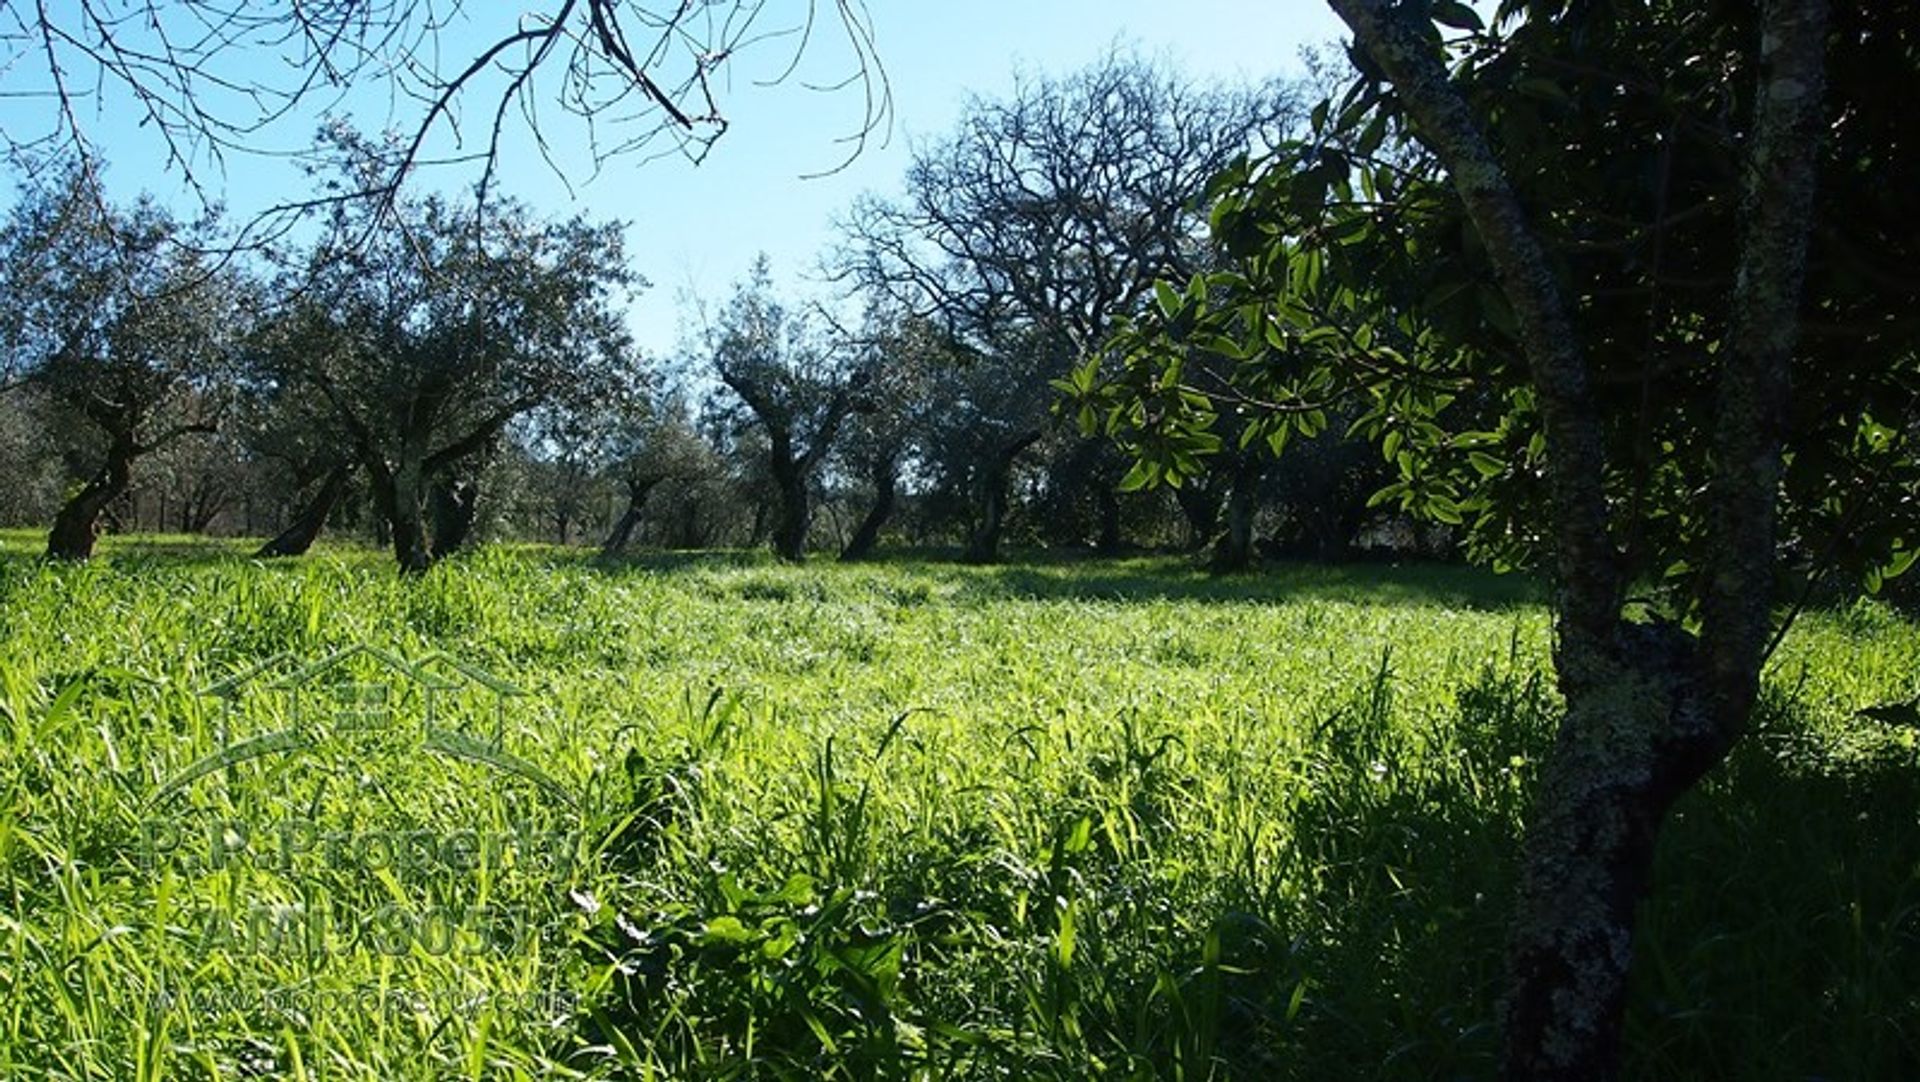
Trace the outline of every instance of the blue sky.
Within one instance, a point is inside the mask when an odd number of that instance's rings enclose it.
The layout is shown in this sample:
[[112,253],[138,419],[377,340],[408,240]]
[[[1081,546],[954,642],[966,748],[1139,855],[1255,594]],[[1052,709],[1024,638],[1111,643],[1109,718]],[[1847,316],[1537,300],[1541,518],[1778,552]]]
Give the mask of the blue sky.
[[[675,346],[684,292],[717,297],[762,249],[770,255],[776,278],[791,284],[810,271],[833,237],[831,220],[862,191],[893,192],[916,142],[945,133],[969,93],[991,98],[1011,91],[1016,72],[1059,74],[1086,66],[1118,43],[1167,60],[1199,79],[1252,79],[1299,71],[1299,49],[1340,37],[1342,28],[1320,0],[1017,0],[938,3],[927,0],[870,0],[875,44],[891,88],[894,115],[885,145],[871,144],[851,164],[827,177],[803,179],[843,161],[841,139],[859,128],[864,106],[858,91],[814,92],[805,83],[834,81],[849,69],[848,53],[821,37],[794,76],[778,86],[757,86],[786,68],[792,49],[775,41],[735,55],[720,101],[731,127],[700,166],[675,158],[618,160],[584,185],[585,169],[571,168],[572,193],[521,143],[509,146],[501,187],[549,215],[577,213],[628,221],[629,253],[637,270],[654,284],[634,302],[630,318],[643,347],[662,353]],[[181,191],[155,140],[132,124],[123,103],[107,103],[89,117],[112,164],[108,183],[121,199],[144,188],[171,199]],[[233,159],[212,184],[238,216],[298,193],[304,182],[286,166],[268,159]],[[356,124],[370,130],[417,117],[409,102],[394,113],[385,94],[356,95],[349,110]],[[295,146],[313,130],[313,115],[291,117],[272,131],[273,146]],[[578,157],[584,144],[576,127],[563,123],[547,125],[562,155]],[[426,178],[441,187],[471,181],[475,173],[448,170]],[[17,125],[31,102],[12,102],[0,114],[0,122]],[[801,9],[800,0],[769,0],[769,16]],[[501,18],[490,0],[479,7],[490,22]],[[487,107],[487,99],[475,98],[470,114]]]

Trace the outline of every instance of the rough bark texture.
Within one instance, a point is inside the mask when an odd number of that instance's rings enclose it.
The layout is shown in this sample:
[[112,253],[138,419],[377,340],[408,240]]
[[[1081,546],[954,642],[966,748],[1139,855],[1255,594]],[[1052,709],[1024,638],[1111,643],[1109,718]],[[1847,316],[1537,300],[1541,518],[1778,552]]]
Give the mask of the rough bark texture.
[[306,554],[322,531],[327,520],[344,495],[352,472],[351,464],[342,462],[330,470],[313,496],[282,531],[263,545],[255,554],[258,558],[291,557]]
[[1715,705],[1730,744],[1744,727],[1772,629],[1770,608],[1776,513],[1792,357],[1797,338],[1824,99],[1824,47],[1828,30],[1825,0],[1773,0],[1763,6],[1759,83],[1742,211],[1743,222],[1733,296],[1728,359],[1721,372],[1712,449],[1715,476],[1708,493],[1707,524],[1717,558],[1706,579],[1702,608],[1702,637]]
[[1591,395],[1588,367],[1550,263],[1504,171],[1465,101],[1451,84],[1440,52],[1408,19],[1412,11],[1383,0],[1329,0],[1391,82],[1424,143],[1443,161],[1511,309],[1538,399],[1550,463],[1547,485],[1556,545],[1556,610],[1559,635],[1578,644],[1581,651],[1606,643],[1620,608],[1620,591],[1603,484],[1606,463],[1602,419]]
[[130,430],[112,433],[103,466],[60,509],[49,532],[46,554],[49,558],[82,561],[90,558],[99,533],[99,517],[108,505],[127,491],[131,483],[131,465],[141,451]]
[[838,557],[843,562],[852,562],[864,559],[871,555],[876,546],[882,529],[895,508],[898,494],[898,469],[896,456],[883,455],[875,461],[871,480],[875,490],[875,500]]
[[1551,268],[1496,158],[1448,76],[1437,48],[1388,0],[1332,0],[1332,4],[1391,82],[1424,143],[1444,162],[1512,308],[1543,418],[1549,458],[1548,489],[1557,559],[1555,667],[1568,709],[1534,799],[1510,951],[1510,988],[1504,1009],[1505,1075],[1511,1079],[1602,1080],[1617,1075],[1635,907],[1647,886],[1659,824],[1674,801],[1724,758],[1747,725],[1770,628],[1776,507],[1788,367],[1796,334],[1820,115],[1826,7],[1818,0],[1773,0],[1762,12],[1761,68],[1731,322],[1712,437],[1713,471],[1706,522],[1718,563],[1705,571],[1700,639],[1666,623],[1626,623],[1604,489],[1606,464],[1600,416],[1588,390],[1588,369]]

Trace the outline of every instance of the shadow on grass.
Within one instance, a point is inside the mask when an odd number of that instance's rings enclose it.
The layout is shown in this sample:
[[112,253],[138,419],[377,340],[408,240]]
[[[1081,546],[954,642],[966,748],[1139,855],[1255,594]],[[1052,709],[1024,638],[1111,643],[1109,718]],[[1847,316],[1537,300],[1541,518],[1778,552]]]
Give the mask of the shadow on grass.
[[[186,566],[246,562],[264,541],[260,538],[222,538],[185,534],[106,534],[96,544],[92,563],[114,566],[142,566],[164,563]],[[0,531],[0,559],[11,564],[44,560],[47,536],[45,530],[10,528]]]
[[[1007,599],[1145,602],[1269,603],[1306,600],[1493,610],[1540,604],[1544,593],[1535,579],[1449,564],[1368,562],[1335,564],[1272,562],[1246,574],[1213,575],[1186,556],[1096,557],[1082,553],[1022,552],[1007,564],[973,565],[958,562],[958,550],[927,548],[888,551],[871,561],[841,566],[828,554],[817,554],[798,569],[778,562],[764,549],[642,550],[609,559],[592,548],[531,543],[491,544],[450,558],[451,568],[471,559],[525,558],[529,563],[570,566],[615,576],[635,572],[659,574],[742,569],[825,576],[880,568],[906,579],[949,588],[952,597],[973,603]],[[166,565],[198,567],[249,563],[280,571],[301,567],[306,557],[254,560],[260,539],[141,534],[103,536],[93,563],[121,570],[147,570]],[[0,529],[0,563],[18,566],[41,560],[45,542],[43,530]],[[390,557],[384,549],[356,540],[325,538],[311,555],[390,566]]]
[[1535,580],[1457,565],[1368,563],[1314,564],[1299,562],[1270,563],[1251,573],[1215,576],[1180,559],[1164,557],[1085,562],[999,565],[966,570],[963,591],[980,596],[1137,602],[1168,600],[1231,603],[1264,603],[1305,600],[1328,600],[1360,604],[1425,605],[1482,610],[1494,610],[1541,603],[1544,595]]
[[1642,908],[1630,1013],[1628,1078],[1920,1078],[1920,803],[1920,759],[1910,732],[1863,720],[1815,730],[1793,716],[1793,708],[1774,701],[1722,771],[1681,802],[1662,835],[1653,895]]

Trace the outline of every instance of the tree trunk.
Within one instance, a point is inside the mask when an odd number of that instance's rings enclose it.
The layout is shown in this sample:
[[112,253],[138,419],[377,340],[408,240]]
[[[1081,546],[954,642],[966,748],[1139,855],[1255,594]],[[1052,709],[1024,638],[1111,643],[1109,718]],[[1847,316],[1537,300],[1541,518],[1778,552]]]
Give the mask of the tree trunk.
[[985,564],[998,562],[1000,541],[1006,511],[1008,471],[996,464],[983,480],[979,518],[969,537],[965,557],[968,563]]
[[99,533],[99,518],[108,505],[127,491],[130,485],[132,463],[140,451],[131,431],[113,433],[107,452],[106,460],[99,472],[66,502],[57,513],[49,533],[46,555],[54,559],[84,561],[90,558]]
[[424,516],[424,493],[418,463],[408,463],[391,472],[385,480],[376,483],[376,491],[387,526],[390,543],[400,570],[404,574],[419,574],[425,572],[432,562]]
[[650,491],[659,482],[659,477],[627,481],[628,499],[623,513],[613,526],[601,547],[602,556],[610,557],[617,556],[624,552],[642,519],[642,510]]
[[1636,906],[1648,889],[1658,830],[1671,805],[1724,757],[1731,745],[1705,697],[1698,643],[1675,625],[1622,623],[1608,648],[1562,643],[1555,656],[1567,707],[1552,753],[1545,762],[1528,824],[1519,898],[1509,949],[1509,990],[1503,1009],[1508,1078],[1534,1080],[1609,1079],[1618,1073]]
[[1706,494],[1707,535],[1715,560],[1703,573],[1699,640],[1668,625],[1622,623],[1622,583],[1605,491],[1607,452],[1585,357],[1547,254],[1469,107],[1453,87],[1423,19],[1384,0],[1331,0],[1335,9],[1394,87],[1421,138],[1445,165],[1511,308],[1540,408],[1550,464],[1547,485],[1556,554],[1556,670],[1568,710],[1533,803],[1510,953],[1510,994],[1504,1006],[1505,1075],[1514,1080],[1604,1080],[1617,1075],[1635,907],[1646,888],[1657,831],[1670,805],[1724,758],[1747,726],[1770,636],[1778,490],[1788,370],[1796,335],[1823,107],[1826,7],[1823,0],[1770,0],[1762,4],[1754,125],[1746,144],[1741,230],[1727,343],[1711,433],[1714,469]]
[[431,558],[437,561],[462,549],[470,539],[476,518],[478,491],[477,483],[444,476],[432,482],[428,492],[428,511],[431,519],[430,548]]
[[1234,464],[1227,503],[1227,527],[1214,549],[1211,566],[1218,573],[1236,573],[1250,569],[1253,562],[1253,530],[1259,486],[1265,471],[1264,463],[1253,455],[1243,455]]
[[968,540],[965,555],[966,562],[979,564],[996,563],[999,559],[999,547],[1007,510],[1008,493],[1013,467],[1019,455],[1041,438],[1041,432],[1031,432],[1024,434],[1002,449],[991,459],[983,472],[977,494],[980,501],[979,516]]
[[790,460],[784,463],[776,461],[774,471],[779,500],[772,542],[773,551],[781,559],[793,562],[804,560],[808,534],[811,526],[812,510],[806,472],[795,462]]
[[284,530],[262,546],[255,555],[259,558],[303,556],[308,551],[323,529],[327,520],[344,495],[352,470],[350,463],[339,463],[327,474],[318,490]]
[[875,500],[838,557],[841,562],[851,562],[866,559],[875,548],[881,531],[894,510],[897,499],[898,472],[895,457],[888,455],[881,458],[875,463],[872,479],[875,491]]
[[1096,542],[1096,552],[1104,556],[1118,556],[1124,547],[1124,536],[1119,495],[1112,485],[1099,483],[1096,487],[1096,497],[1099,516],[1099,526]]
[[1199,484],[1196,479],[1173,491],[1175,499],[1185,521],[1188,532],[1188,551],[1198,552],[1214,541],[1221,514],[1221,503],[1219,490],[1214,484]]

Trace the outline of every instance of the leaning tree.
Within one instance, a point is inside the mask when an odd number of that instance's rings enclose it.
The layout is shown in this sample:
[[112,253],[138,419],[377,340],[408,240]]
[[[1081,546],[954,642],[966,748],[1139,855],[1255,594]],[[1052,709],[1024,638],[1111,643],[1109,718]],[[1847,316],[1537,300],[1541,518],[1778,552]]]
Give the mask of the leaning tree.
[[[1234,261],[1223,272],[1165,284],[1137,322],[1069,383],[1158,480],[1184,474],[1218,443],[1212,420],[1233,410],[1260,418],[1251,436],[1281,446],[1351,409],[1400,475],[1376,499],[1465,529],[1471,550],[1499,566],[1542,565],[1553,586],[1554,663],[1566,710],[1534,793],[1511,939],[1503,1031],[1510,1078],[1593,1079],[1617,1073],[1636,904],[1646,889],[1663,816],[1748,732],[1764,665],[1814,581],[1844,573],[1875,583],[1916,560],[1915,398],[1920,389],[1920,292],[1907,194],[1920,182],[1911,126],[1884,88],[1912,80],[1914,4],[1861,5],[1829,14],[1821,0],[1768,0],[1755,11],[1655,2],[1603,5],[1507,0],[1490,27],[1465,4],[1331,0],[1355,34],[1358,76],[1344,96],[1317,109],[1314,136],[1217,178],[1212,226]],[[1192,379],[1185,362],[1198,349],[1239,358],[1224,380]]]

